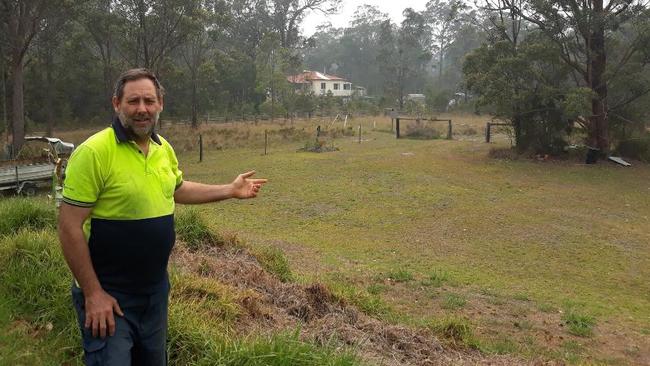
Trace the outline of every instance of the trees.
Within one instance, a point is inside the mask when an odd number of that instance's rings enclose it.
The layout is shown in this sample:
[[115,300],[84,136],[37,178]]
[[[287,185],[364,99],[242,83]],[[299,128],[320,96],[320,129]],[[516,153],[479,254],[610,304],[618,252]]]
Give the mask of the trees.
[[7,49],[9,54],[10,82],[12,89],[12,100],[11,121],[14,151],[20,149],[24,143],[25,130],[24,109],[24,67],[25,59],[34,39],[43,29],[43,23],[49,14],[66,6],[66,1],[60,0],[53,1],[49,0],[1,0],[0,5],[0,17],[2,21],[3,32],[6,36]]
[[461,29],[460,26],[462,19],[463,13],[468,7],[460,0],[431,0],[426,4],[425,17],[427,22],[430,27],[432,35],[432,40],[434,41],[433,48],[438,55],[438,82],[442,83],[442,78],[445,58],[450,47]]
[[[573,77],[577,85],[587,87],[592,91],[590,99],[591,113],[584,121],[587,132],[587,144],[604,152],[610,151],[609,129],[609,102],[608,85],[614,81],[625,66],[649,41],[647,32],[640,29],[647,26],[648,9],[645,1],[629,0],[594,0],[590,1],[564,0],[550,2],[539,0],[504,0],[503,5],[516,15],[533,25],[555,44],[562,61],[571,68]],[[615,37],[630,35],[625,45],[617,53],[610,53],[610,45]]]

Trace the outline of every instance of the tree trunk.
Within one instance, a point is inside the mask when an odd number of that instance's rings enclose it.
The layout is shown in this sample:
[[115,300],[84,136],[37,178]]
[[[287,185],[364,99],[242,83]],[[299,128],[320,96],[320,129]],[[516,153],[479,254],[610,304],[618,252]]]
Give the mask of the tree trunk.
[[604,76],[607,64],[606,55],[605,42],[603,0],[595,0],[593,3],[593,9],[595,17],[595,23],[591,31],[589,42],[588,41],[591,55],[589,69],[589,85],[596,95],[591,100],[592,110],[592,114],[590,119],[588,134],[588,143],[591,147],[598,148],[601,153],[607,153],[609,149],[607,98],[608,90]]
[[23,59],[17,55],[14,55],[13,61],[14,61],[12,76],[12,85],[13,89],[12,98],[12,119],[13,141],[13,146],[14,156],[20,149],[24,143],[25,130],[24,119],[23,83],[24,85],[23,72],[24,72],[23,65]]
[[45,101],[46,127],[46,136],[53,136],[54,124],[54,112],[53,108],[54,90],[52,76],[52,68],[53,58],[51,50],[47,50],[45,56],[45,70],[46,74],[45,87],[46,92],[45,95]]
[[192,128],[197,128],[198,126],[198,111],[197,88],[197,79],[195,73],[193,73],[192,78],[192,82],[191,105],[191,124]]

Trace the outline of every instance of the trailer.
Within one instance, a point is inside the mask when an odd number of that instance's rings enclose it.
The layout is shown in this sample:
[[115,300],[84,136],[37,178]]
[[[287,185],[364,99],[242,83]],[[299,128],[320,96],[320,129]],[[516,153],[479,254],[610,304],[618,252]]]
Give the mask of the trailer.
[[25,137],[25,144],[15,158],[11,160],[0,162],[0,191],[12,191],[18,194],[32,196],[36,194],[39,188],[61,185],[63,178],[63,174],[67,160],[74,148],[74,144],[64,142],[57,138],[35,136]]

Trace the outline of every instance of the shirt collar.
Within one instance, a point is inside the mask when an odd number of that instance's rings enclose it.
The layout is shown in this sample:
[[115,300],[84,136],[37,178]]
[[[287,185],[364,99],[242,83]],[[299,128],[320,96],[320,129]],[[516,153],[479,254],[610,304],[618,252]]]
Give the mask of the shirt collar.
[[[119,143],[126,142],[132,140],[128,135],[126,130],[117,116],[114,116],[112,123],[112,127],[115,133],[117,139]],[[158,145],[162,145],[161,141],[159,137],[156,133],[152,131],[151,135],[151,139]]]

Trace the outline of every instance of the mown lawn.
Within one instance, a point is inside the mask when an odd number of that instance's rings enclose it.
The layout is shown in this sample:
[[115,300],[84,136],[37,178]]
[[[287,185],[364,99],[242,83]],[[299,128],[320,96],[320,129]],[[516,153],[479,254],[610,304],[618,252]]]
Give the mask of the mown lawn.
[[[419,323],[448,314],[460,314],[477,323],[480,330],[499,322],[499,316],[487,320],[480,310],[485,303],[502,303],[507,313],[519,307],[530,320],[532,331],[513,334],[500,324],[498,334],[482,331],[489,338],[503,343],[503,336],[517,344],[535,343],[523,353],[553,353],[553,346],[574,349],[565,314],[576,311],[595,320],[595,336],[575,338],[586,354],[609,363],[647,357],[650,316],[650,167],[639,163],[627,169],[609,163],[587,166],[576,160],[496,160],[488,157],[489,148],[509,146],[506,140],[488,146],[478,137],[457,136],[456,140],[397,140],[387,132],[371,130],[371,120],[365,119],[361,145],[353,135],[334,140],[340,151],[320,154],[295,151],[304,143],[292,141],[273,143],[266,157],[257,139],[249,147],[207,151],[201,164],[196,151],[178,154],[186,179],[204,182],[227,182],[240,172],[250,169],[271,180],[258,200],[211,204],[200,209],[218,226],[239,233],[253,243],[272,243],[285,251],[294,270],[308,280],[320,279],[329,283],[369,288],[394,309],[397,321]],[[544,321],[562,320],[562,329],[550,329],[561,340],[552,342],[536,339]],[[634,347],[611,344],[611,350],[601,350],[600,342],[608,343],[622,332]],[[446,286],[430,286],[427,282],[438,273],[444,273]],[[448,294],[470,300],[461,306],[449,306]],[[406,281],[391,281],[390,274],[399,271],[410,274]],[[384,119],[377,128],[389,128]]]

